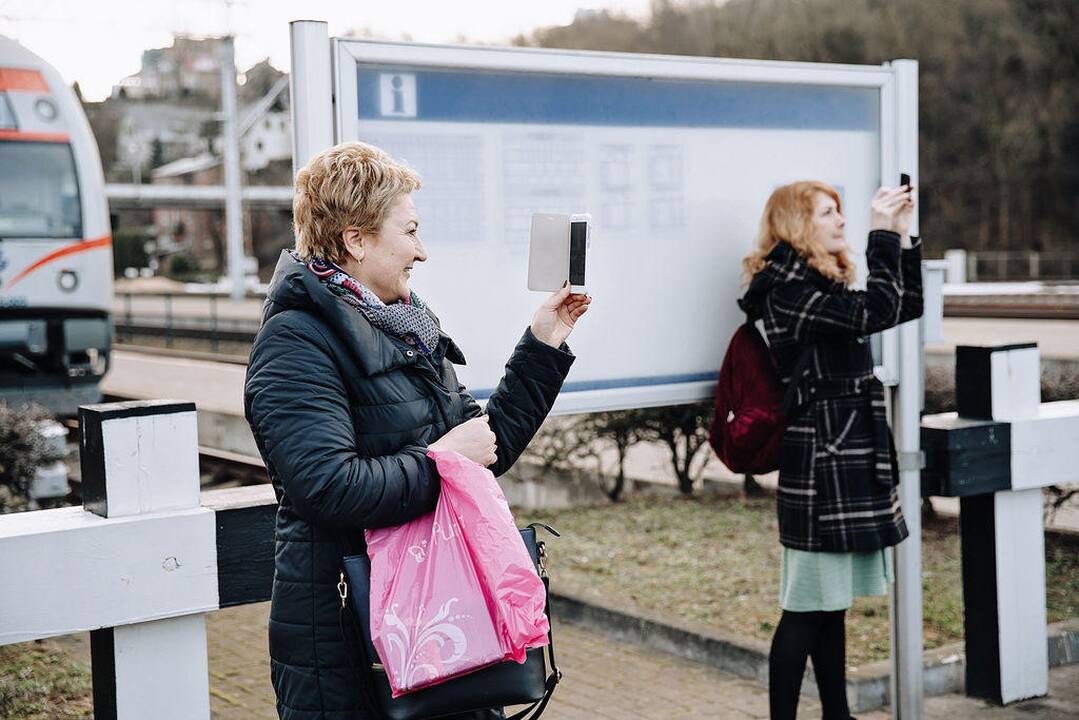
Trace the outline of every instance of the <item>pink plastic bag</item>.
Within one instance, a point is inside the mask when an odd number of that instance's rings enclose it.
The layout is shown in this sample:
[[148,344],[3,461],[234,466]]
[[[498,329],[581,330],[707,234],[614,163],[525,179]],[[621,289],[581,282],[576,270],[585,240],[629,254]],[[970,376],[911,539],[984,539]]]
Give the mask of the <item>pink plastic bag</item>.
[[394,698],[507,659],[524,662],[526,649],[547,645],[549,626],[544,610],[545,590],[519,534],[502,491],[489,470],[454,452],[430,452],[441,477],[441,494],[434,512],[400,526],[366,531],[367,551],[371,562],[370,619],[372,640],[385,668]]

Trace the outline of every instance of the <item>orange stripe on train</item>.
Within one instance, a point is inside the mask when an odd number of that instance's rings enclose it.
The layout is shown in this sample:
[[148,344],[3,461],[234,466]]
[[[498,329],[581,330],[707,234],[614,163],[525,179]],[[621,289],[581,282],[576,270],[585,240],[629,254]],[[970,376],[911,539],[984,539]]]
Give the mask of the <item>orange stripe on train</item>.
[[37,70],[16,68],[0,68],[0,91],[14,90],[19,91],[25,91],[50,92],[41,72]]
[[23,131],[5,129],[0,131],[0,140],[6,140],[28,142],[68,143],[71,137],[66,133],[23,132]]
[[17,274],[6,286],[8,290],[25,277],[45,265],[61,258],[93,249],[111,246],[111,236],[105,236],[97,239],[81,241],[65,246],[47,254]]

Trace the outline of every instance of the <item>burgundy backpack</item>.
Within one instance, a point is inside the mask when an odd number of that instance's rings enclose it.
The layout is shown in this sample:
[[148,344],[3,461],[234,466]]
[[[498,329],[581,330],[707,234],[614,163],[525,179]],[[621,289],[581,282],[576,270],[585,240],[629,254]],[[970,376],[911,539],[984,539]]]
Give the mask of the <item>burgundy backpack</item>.
[[[795,397],[794,386],[785,389],[768,346],[751,319],[738,328],[730,342],[721,367],[715,395],[715,411],[710,430],[709,440],[721,461],[733,472],[740,474],[763,474],[779,469],[781,443],[786,427],[786,416]],[[792,377],[799,377],[812,354],[807,347],[799,359]]]

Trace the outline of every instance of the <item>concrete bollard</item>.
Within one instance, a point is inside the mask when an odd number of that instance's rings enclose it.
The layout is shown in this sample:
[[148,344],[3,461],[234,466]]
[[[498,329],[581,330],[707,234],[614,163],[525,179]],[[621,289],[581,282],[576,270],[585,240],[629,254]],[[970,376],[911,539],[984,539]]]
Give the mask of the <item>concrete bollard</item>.
[[[138,519],[167,512],[174,516],[169,522],[130,524],[130,538],[124,541],[125,523],[114,528],[120,545],[132,548],[101,581],[111,586],[111,599],[125,605],[126,614],[140,618],[138,622],[91,630],[91,647],[95,717],[101,720],[210,718],[205,615],[197,611],[215,609],[218,604],[217,562],[213,511],[199,507],[200,492],[195,404],[169,400],[84,406],[80,410],[84,509],[103,517]],[[166,605],[179,605],[183,614],[166,611]],[[161,602],[163,595],[170,595],[170,603]]]
[[944,252],[944,261],[947,267],[946,271],[945,282],[952,284],[964,284],[967,280],[968,256],[966,249],[949,249]]

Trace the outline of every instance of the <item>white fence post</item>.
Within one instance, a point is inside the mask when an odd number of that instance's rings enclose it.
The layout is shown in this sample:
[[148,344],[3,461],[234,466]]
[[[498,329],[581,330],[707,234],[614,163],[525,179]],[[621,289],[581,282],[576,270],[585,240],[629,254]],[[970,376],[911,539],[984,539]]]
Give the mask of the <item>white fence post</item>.
[[1079,480],[1079,401],[1040,402],[1040,360],[1036,343],[999,346],[959,346],[956,351],[956,393],[958,412],[924,417],[922,439],[927,450],[927,467],[923,475],[923,493],[960,497],[967,694],[1005,703],[1048,693],[1048,643],[1046,633],[1045,567],[1042,487]]
[[[82,431],[81,454],[84,508],[105,518],[133,517],[169,511],[195,510],[195,525],[204,532],[194,534],[189,543],[182,535],[164,536],[171,529],[166,523],[140,528],[141,533],[130,541],[162,549],[131,558],[117,576],[101,578],[102,582],[128,587],[180,575],[190,575],[193,584],[201,585],[209,610],[217,605],[217,561],[212,510],[200,510],[196,415],[194,403],[156,401],[85,406],[79,409]],[[95,715],[99,720],[210,718],[205,615],[197,613],[97,629],[91,632],[92,669]],[[113,601],[122,603],[129,599],[122,591]]]
[[1029,473],[1015,473],[1017,459],[1029,454],[1017,434],[1024,433],[1019,421],[1037,417],[1040,407],[1040,356],[1036,344],[998,347],[961,347],[957,349],[956,393],[959,416],[1010,423],[1012,467],[1010,488],[992,494],[961,499],[961,526],[963,541],[965,623],[967,636],[967,693],[1006,703],[1048,693],[1048,654],[1046,615],[1042,477],[1029,477]]

